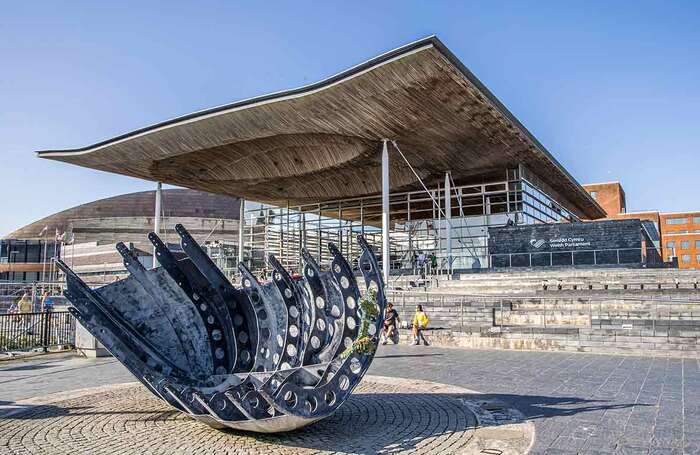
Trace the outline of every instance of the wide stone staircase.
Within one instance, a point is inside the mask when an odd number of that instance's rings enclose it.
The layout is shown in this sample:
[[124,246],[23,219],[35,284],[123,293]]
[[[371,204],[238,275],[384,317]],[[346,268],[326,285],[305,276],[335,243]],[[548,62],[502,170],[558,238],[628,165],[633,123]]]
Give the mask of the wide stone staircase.
[[442,292],[461,293],[483,295],[499,295],[508,294],[548,296],[565,293],[574,294],[584,290],[586,295],[592,295],[590,291],[602,295],[620,294],[643,295],[700,296],[700,271],[671,269],[583,268],[585,269],[547,269],[470,273],[457,275],[451,280],[440,279],[438,286]]
[[[395,286],[388,296],[405,320],[410,320],[417,304],[422,304],[431,316],[431,328],[428,332],[429,339],[438,344],[475,348],[492,348],[577,351],[626,354],[700,357],[700,291],[697,287],[699,272],[662,269],[568,269],[478,273],[459,276],[452,280],[439,279],[421,287]],[[401,331],[406,340],[410,330],[406,329]]]

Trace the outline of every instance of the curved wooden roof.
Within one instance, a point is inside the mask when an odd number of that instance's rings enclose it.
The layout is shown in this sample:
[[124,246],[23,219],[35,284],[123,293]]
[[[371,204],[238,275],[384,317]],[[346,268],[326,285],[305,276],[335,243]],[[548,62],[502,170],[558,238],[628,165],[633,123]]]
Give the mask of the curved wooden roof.
[[[82,149],[38,152],[38,156],[111,172],[279,205],[313,203],[330,200],[378,194],[381,188],[380,153],[382,137],[395,140],[421,177],[430,185],[442,181],[445,171],[450,170],[457,184],[486,172],[524,164],[550,186],[559,200],[573,212],[584,218],[601,218],[605,213],[580,185],[514,117],[436,37],[429,37],[394,50],[325,80],[305,87],[263,96],[199,112],[148,127]],[[391,186],[393,191],[420,189],[419,182],[398,155],[394,154],[391,163]]]

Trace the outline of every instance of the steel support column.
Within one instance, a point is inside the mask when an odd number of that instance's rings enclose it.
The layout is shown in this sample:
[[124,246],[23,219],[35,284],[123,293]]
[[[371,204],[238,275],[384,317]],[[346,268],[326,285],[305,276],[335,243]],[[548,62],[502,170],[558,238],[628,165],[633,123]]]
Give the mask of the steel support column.
[[296,265],[298,270],[302,270],[303,264],[303,258],[302,251],[307,248],[306,224],[306,220],[305,213],[301,211],[301,208],[299,209],[300,213],[300,246],[298,250],[297,261]]
[[[242,263],[244,258],[243,254],[244,244],[244,239],[245,217],[245,199],[240,198],[239,213],[239,220],[238,243],[238,262]],[[267,233],[264,234],[267,235]]]
[[446,245],[447,269],[448,277],[451,278],[452,272],[452,248],[451,209],[451,185],[449,172],[446,172],[445,177],[445,188],[444,192],[445,196],[445,221]]
[[[162,200],[162,183],[158,181],[155,194],[155,203],[154,226],[154,231],[156,235],[160,235],[161,214]],[[156,268],[158,266],[158,262],[156,253],[156,249],[154,246],[153,253],[153,268]]]
[[390,211],[389,196],[390,186],[388,145],[388,140],[384,138],[382,149],[382,237],[382,263],[384,283],[388,288],[390,272],[390,242],[389,235],[390,223]]

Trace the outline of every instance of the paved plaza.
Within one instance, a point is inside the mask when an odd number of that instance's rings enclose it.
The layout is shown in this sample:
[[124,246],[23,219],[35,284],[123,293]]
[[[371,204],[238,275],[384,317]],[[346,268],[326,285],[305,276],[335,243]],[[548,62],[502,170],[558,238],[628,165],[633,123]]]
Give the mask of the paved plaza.
[[[459,452],[476,433],[465,416],[458,424],[454,404],[447,396],[428,402],[410,395],[435,391],[422,380],[477,391],[484,395],[468,394],[471,400],[512,405],[522,413],[529,424],[534,424],[535,436],[531,453],[700,453],[700,366],[697,359],[670,359],[595,355],[591,354],[468,350],[427,347],[385,346],[380,349],[365,381],[351,402],[337,416],[286,438],[235,434],[241,446],[258,452],[261,447],[249,444],[273,443],[302,451],[337,451],[358,452],[415,450],[426,453]],[[210,434],[208,444],[216,448],[223,436],[164,408],[133,383],[134,379],[115,359],[82,359],[63,355],[0,363],[1,441],[9,447],[22,447],[21,436],[31,433],[34,443],[59,432],[46,422],[72,424],[84,420],[96,422],[88,428],[112,434],[111,443],[127,454],[132,446],[115,435],[142,435],[154,432],[137,424],[150,421],[162,437],[180,428],[192,442],[202,438],[202,432]],[[373,446],[339,445],[327,432],[337,424],[351,432],[381,424],[384,430],[376,434]],[[91,444],[90,432],[76,426],[74,431],[63,431],[71,443],[65,447],[74,453]],[[370,394],[398,394],[388,401],[396,412],[378,413]],[[386,390],[387,385],[371,384],[376,376],[410,379],[397,381],[405,390]],[[141,409],[119,409],[120,397],[128,401],[144,396]],[[29,406],[25,403],[42,403],[42,397],[59,392],[65,395],[53,395],[54,404]],[[399,442],[393,447],[390,439],[378,437],[392,428]],[[109,399],[100,400],[98,392],[81,389],[101,386]],[[442,443],[448,440],[463,442],[462,446]],[[61,444],[43,450],[60,452]],[[117,421],[125,433],[105,429],[118,427]],[[202,445],[197,447],[204,453],[212,447]],[[406,407],[412,410],[399,415],[398,410]]]

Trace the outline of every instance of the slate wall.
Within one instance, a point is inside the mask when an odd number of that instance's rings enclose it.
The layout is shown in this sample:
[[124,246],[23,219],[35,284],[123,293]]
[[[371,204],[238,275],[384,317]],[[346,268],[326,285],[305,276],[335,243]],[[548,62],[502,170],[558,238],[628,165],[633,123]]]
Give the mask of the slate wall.
[[565,223],[495,227],[489,228],[489,251],[492,256],[492,267],[508,267],[592,265],[604,265],[619,264],[642,265],[642,230],[641,221],[636,219],[613,220],[579,223]]

